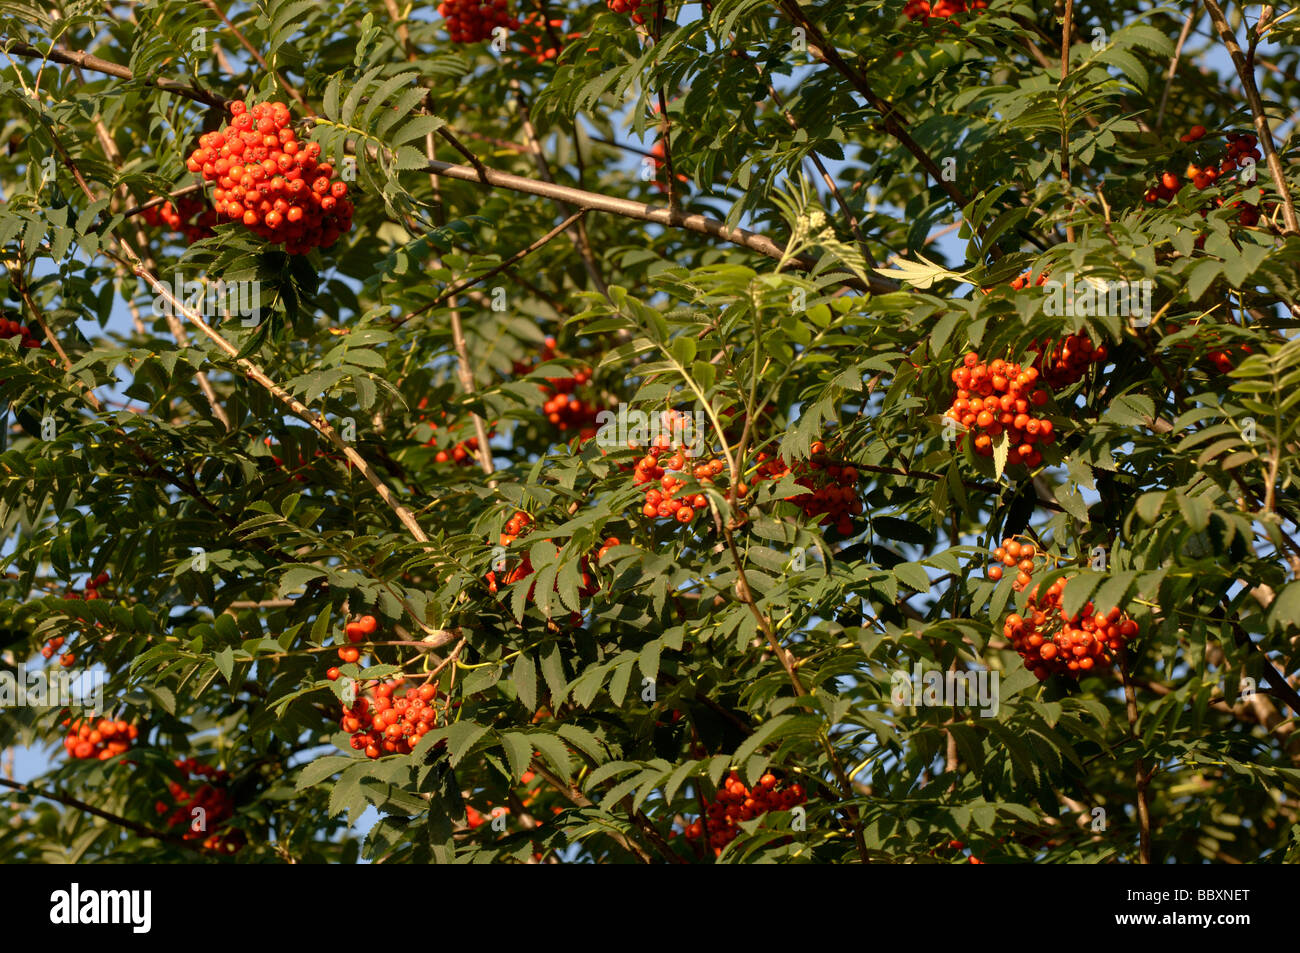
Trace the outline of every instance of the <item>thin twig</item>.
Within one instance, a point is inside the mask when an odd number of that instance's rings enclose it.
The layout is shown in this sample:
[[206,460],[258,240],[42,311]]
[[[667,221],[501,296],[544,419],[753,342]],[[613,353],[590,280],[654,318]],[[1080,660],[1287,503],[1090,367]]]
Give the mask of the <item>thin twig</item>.
[[245,48],[258,64],[264,73],[269,73],[286,92],[296,100],[305,113],[309,116],[316,116],[315,112],[295,86],[290,84],[279,71],[273,69],[269,66],[259,50],[252,44],[248,40],[240,29],[229,19],[224,11],[216,4],[215,0],[201,0],[205,5],[216,14],[231,31],[240,44]]
[[[1139,828],[1139,863],[1148,865],[1152,863],[1151,843],[1151,826],[1147,792],[1150,776],[1146,769],[1143,756],[1138,753],[1135,766],[1136,805]],[[1138,717],[1134,685],[1128,676],[1129,668],[1129,659],[1126,648],[1121,647],[1119,652],[1121,664],[1120,669],[1123,676],[1127,719],[1135,743],[1140,743],[1136,728]]]
[[886,131],[911,153],[934,181],[960,207],[965,207],[971,201],[954,183],[946,180],[936,163],[928,154],[905,130],[895,107],[876,94],[864,76],[850,66],[803,10],[796,0],[780,0],[779,4],[794,24],[805,31],[808,50],[821,61],[841,73],[881,117]]
[[[1071,174],[1069,129],[1068,80],[1074,5],[1073,0],[1065,0],[1063,19],[1060,68],[1059,104],[1061,125],[1061,163],[1060,170],[1062,184],[1068,196],[1071,186]],[[1066,240],[1072,246],[1075,242],[1075,230],[1071,219],[1066,220]]]
[[[233,430],[232,425],[205,371],[196,370],[195,380],[205,397],[214,416],[227,431]],[[94,122],[96,133],[109,163],[120,171],[122,164],[122,157],[110,133],[100,117],[96,116]],[[189,339],[179,319],[169,311],[164,317],[169,330],[177,344],[183,348],[189,348]],[[137,245],[141,248],[142,260],[150,270],[156,271],[157,267],[151,255],[147,252],[148,246],[147,236],[139,222],[133,222]],[[118,191],[124,202],[131,194],[124,183]],[[192,186],[180,192],[197,191],[199,186]],[[74,67],[78,76],[82,76],[81,68]]]
[[[545,182],[556,185],[546,159],[544,150],[531,120],[529,110],[520,85],[517,80],[512,80],[511,85],[520,109],[523,128],[539,173]],[[609,298],[608,287],[597,264],[582,222],[578,220],[568,232],[570,239],[582,260],[590,278],[597,289],[605,298]],[[572,214],[572,208],[560,199],[557,203],[564,214]],[[482,180],[486,185],[487,181],[485,176]]]
[[1182,50],[1190,34],[1198,13],[1194,8],[1186,18],[1179,36],[1166,76],[1166,83],[1164,87],[1158,109],[1154,127],[1157,132],[1162,129],[1167,104],[1173,84]]
[[427,304],[393,320],[394,326],[399,326],[420,315],[440,306],[466,290],[503,272],[553,240],[579,218],[586,214],[587,209],[579,209],[540,238],[515,253],[482,275],[459,282]]

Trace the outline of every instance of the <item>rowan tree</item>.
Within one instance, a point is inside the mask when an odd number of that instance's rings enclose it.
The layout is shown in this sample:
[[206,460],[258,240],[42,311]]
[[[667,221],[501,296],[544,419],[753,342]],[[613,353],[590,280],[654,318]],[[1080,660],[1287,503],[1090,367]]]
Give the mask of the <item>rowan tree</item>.
[[875,0],[447,1],[434,10],[394,0],[3,5],[0,395],[9,407],[0,470],[2,669],[102,675],[103,703],[7,707],[0,743],[45,751],[49,769],[33,780],[3,780],[1,861],[789,863],[1223,862],[1295,859],[1300,558],[1297,474],[1300,284],[1296,10],[1249,4]]

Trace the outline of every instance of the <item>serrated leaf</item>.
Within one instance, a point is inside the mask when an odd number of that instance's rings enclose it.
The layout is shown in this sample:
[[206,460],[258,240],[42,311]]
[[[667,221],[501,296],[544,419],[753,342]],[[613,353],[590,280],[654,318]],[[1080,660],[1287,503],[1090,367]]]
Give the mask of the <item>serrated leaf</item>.
[[1000,479],[1005,471],[1010,449],[1010,436],[1008,431],[1004,429],[993,443],[993,458],[996,478]]
[[449,760],[453,768],[457,766],[461,760],[469,751],[490,729],[486,726],[467,721],[455,722],[447,731],[446,738]]
[[621,708],[626,695],[633,669],[637,662],[637,656],[631,655],[616,666],[609,684],[609,694],[615,706]]
[[506,732],[499,735],[499,739],[505,752],[510,768],[513,780],[519,781],[528,769],[533,757],[533,745],[526,735],[516,732]]
[[522,653],[517,657],[512,674],[512,683],[515,688],[521,703],[531,712],[537,710],[537,673],[535,664],[530,655]]
[[580,749],[595,761],[607,756],[600,741],[596,736],[586,729],[570,723],[560,724],[557,730],[558,734],[575,747]]
[[324,756],[310,762],[302,768],[295,784],[295,790],[302,791],[317,784],[336,773],[343,770],[356,763],[356,759],[343,756]]
[[535,749],[542,753],[559,774],[560,778],[567,781],[571,776],[573,769],[572,759],[565,744],[555,735],[544,732],[535,732],[527,736]]

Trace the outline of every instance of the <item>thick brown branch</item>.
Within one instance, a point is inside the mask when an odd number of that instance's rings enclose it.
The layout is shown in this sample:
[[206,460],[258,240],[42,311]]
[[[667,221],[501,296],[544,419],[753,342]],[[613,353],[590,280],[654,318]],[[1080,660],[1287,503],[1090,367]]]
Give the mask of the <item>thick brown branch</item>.
[[25,43],[17,42],[7,48],[7,53],[43,59],[65,64],[79,66],[97,72],[128,80],[135,80],[163,91],[175,94],[209,106],[220,107],[229,102],[225,97],[181,83],[161,78],[137,77],[126,67],[83,52],[54,48],[47,52]]
[[[623,217],[682,229],[720,239],[777,260],[784,258],[784,247],[769,237],[740,228],[734,227],[700,214],[686,214],[666,208],[601,194],[558,184],[534,180],[488,168],[486,178],[488,185],[569,203],[577,207],[614,214]],[[466,166],[437,161],[428,164],[426,171],[462,181],[480,183],[479,171]],[[869,291],[882,294],[897,291],[901,288],[896,282],[872,276],[869,282]],[[815,263],[808,258],[796,257],[792,261],[801,268],[812,269]],[[847,276],[842,283],[859,288],[861,283]]]

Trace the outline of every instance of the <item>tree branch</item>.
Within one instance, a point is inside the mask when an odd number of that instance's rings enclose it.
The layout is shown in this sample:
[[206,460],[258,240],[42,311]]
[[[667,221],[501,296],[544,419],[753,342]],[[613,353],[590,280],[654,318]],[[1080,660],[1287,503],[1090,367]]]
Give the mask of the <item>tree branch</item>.
[[110,822],[134,833],[138,836],[155,839],[200,853],[207,853],[199,843],[187,840],[178,835],[153,829],[141,824],[103,810],[71,796],[49,791],[0,777],[0,786],[16,790],[34,797],[40,797],[81,811]]
[[1204,0],[1204,5],[1233,61],[1253,116],[1258,141],[1263,152],[1276,188],[1280,195],[1283,205],[1283,216],[1288,234],[1300,234],[1300,223],[1280,159],[1276,151],[1265,108],[1256,83],[1253,70],[1231,30],[1224,14],[1216,0]]

